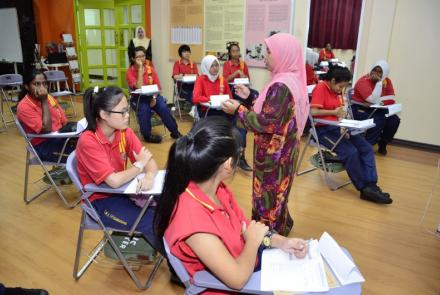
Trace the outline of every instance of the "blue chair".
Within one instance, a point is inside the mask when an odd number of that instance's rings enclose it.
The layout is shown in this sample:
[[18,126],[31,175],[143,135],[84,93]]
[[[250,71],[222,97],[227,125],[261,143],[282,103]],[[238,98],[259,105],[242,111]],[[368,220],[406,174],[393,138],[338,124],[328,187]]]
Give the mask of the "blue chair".
[[[125,185],[117,189],[111,188],[105,184],[98,186],[94,184],[90,184],[83,186],[80,181],[77,170],[77,165],[76,152],[74,151],[69,156],[67,160],[66,167],[68,173],[73,183],[80,193],[82,201],[81,207],[82,211],[75,258],[73,274],[75,280],[79,280],[91,264],[97,257],[107,243],[110,243],[111,247],[114,251],[125,269],[139,290],[143,290],[148,289],[151,285],[155,275],[163,260],[163,256],[159,254],[150,273],[146,282],[142,284],[139,278],[134,272],[133,266],[129,262],[122,253],[113,238],[111,233],[121,233],[126,234],[130,239],[134,235],[140,235],[141,233],[135,231],[138,224],[144,214],[154,199],[153,195],[149,196],[147,201],[130,231],[126,231],[105,226],[92,204],[89,198],[93,193],[98,193],[118,194],[123,193],[127,185]],[[81,267],[79,266],[84,232],[86,230],[98,230],[103,232],[104,236],[94,248],[90,254],[88,259]]]
[[[44,74],[46,78],[49,83],[49,90],[53,88],[53,84],[56,84],[56,91],[50,92],[50,94],[58,99],[58,98],[63,97],[69,97],[69,102],[72,109],[73,114],[69,117],[76,117],[76,110],[75,105],[73,101],[73,97],[74,93],[70,90],[68,83],[68,80],[63,71],[57,70],[48,70],[50,71],[45,71]],[[64,90],[60,90],[60,82],[64,82]]]
[[[14,112],[11,103],[13,100],[12,95],[12,91],[10,92],[10,96],[9,98],[5,89],[7,87],[19,90],[23,83],[23,79],[22,75],[18,74],[5,74],[0,76],[0,83],[1,99],[0,104],[1,102],[0,109],[1,119],[5,129],[7,128],[7,124],[14,122],[15,118]],[[9,121],[5,119],[5,113],[4,111],[3,102],[6,102],[8,108],[13,119]]]

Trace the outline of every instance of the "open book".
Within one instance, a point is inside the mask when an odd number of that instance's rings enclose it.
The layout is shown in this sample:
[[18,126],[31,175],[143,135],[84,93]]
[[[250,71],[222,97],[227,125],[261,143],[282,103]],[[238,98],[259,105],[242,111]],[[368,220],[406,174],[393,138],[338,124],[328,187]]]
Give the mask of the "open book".
[[[165,178],[166,172],[166,170],[159,170],[154,179],[153,187],[150,190],[146,191],[142,191],[138,194],[153,195],[158,195],[162,193]],[[136,190],[139,179],[143,178],[145,173],[141,173],[131,181],[125,189],[123,193],[126,194],[137,194]]]

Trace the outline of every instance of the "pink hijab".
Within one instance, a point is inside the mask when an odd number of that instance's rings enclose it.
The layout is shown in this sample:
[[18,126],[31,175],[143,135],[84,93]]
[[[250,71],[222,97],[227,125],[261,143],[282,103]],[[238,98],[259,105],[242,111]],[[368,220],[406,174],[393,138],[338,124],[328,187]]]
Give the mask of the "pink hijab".
[[253,109],[256,113],[260,113],[262,109],[263,104],[266,99],[267,92],[271,85],[275,83],[280,82],[286,85],[290,91],[294,99],[296,120],[297,124],[297,134],[298,138],[301,136],[309,113],[309,100],[307,91],[306,80],[305,65],[302,46],[292,35],[285,33],[278,33],[264,40],[271,53],[273,62],[273,69],[271,73],[271,80],[256,100]]

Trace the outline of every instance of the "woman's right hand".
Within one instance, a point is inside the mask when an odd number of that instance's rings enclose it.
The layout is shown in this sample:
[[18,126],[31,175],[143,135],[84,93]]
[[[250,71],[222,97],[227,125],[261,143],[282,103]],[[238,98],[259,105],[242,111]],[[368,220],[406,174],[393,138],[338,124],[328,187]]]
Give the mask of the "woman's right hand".
[[41,85],[37,87],[36,87],[34,96],[39,99],[41,101],[47,100],[48,94],[47,88]]
[[252,220],[246,228],[246,222],[243,222],[242,234],[246,242],[255,242],[259,244],[261,244],[262,241],[265,235],[268,231],[269,227],[262,223]]
[[344,118],[346,114],[346,112],[344,108],[344,106],[342,106],[337,108],[333,111],[335,111],[335,115],[339,118]]
[[250,93],[250,89],[246,86],[241,84],[238,84],[234,86],[235,92],[235,94],[244,99],[247,99],[249,97]]
[[138,154],[134,151],[133,152],[134,156],[136,160],[137,161],[141,162],[144,166],[152,159],[152,154],[149,150],[144,147],[142,147]]

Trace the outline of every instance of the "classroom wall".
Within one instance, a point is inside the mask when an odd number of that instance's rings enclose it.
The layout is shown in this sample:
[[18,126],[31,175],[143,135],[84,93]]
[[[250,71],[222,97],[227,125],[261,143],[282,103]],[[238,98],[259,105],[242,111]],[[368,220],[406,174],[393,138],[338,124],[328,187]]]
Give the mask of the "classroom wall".
[[73,5],[73,1],[63,1],[62,9],[60,9],[60,0],[33,0],[33,4],[36,27],[38,44],[40,44],[41,56],[47,56],[45,45],[46,43],[52,41],[59,43],[61,40],[60,33],[70,33],[75,37],[75,22]]
[[[355,74],[358,78],[367,72],[377,59],[387,59],[391,67],[391,77],[399,99],[403,104],[402,123],[395,138],[440,146],[440,118],[437,114],[440,102],[433,88],[436,84],[434,71],[440,68],[440,60],[435,58],[440,47],[440,39],[433,31],[440,26],[440,21],[435,13],[440,11],[440,1],[434,0],[421,0],[416,3],[410,0],[365,0],[360,31],[360,42],[357,51],[357,62]],[[168,60],[169,32],[169,1],[151,1],[152,34],[154,62],[157,67],[165,95],[170,101],[172,97],[172,83],[171,74],[173,62]],[[306,32],[308,25],[308,0],[296,0],[293,33],[304,44],[306,44]],[[250,72],[254,89],[261,90],[269,77],[268,72],[263,69],[250,68]]]

